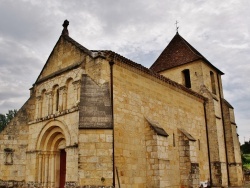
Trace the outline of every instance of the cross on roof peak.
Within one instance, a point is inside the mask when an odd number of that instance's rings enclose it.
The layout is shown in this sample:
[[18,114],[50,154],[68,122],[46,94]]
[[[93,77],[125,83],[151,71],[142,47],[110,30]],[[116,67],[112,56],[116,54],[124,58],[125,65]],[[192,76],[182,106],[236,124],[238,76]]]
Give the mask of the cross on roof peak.
[[176,20],[175,24],[176,26],[176,31],[178,34],[178,28],[179,30],[178,23],[180,23]]

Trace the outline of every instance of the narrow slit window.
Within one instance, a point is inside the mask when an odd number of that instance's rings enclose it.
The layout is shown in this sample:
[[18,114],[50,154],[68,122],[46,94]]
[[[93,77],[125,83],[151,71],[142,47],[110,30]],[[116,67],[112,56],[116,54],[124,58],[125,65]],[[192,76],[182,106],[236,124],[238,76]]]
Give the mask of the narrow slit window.
[[211,70],[210,72],[210,76],[211,82],[212,93],[215,94],[216,94],[216,90],[215,79],[214,74]]
[[198,148],[200,151],[200,140],[198,138]]
[[53,86],[53,91],[52,96],[53,94],[52,101],[52,113],[54,113],[58,112],[59,108],[59,87],[60,86],[57,85]]
[[173,132],[173,147],[175,147],[175,134]]
[[40,117],[42,117],[46,116],[46,110],[47,106],[46,105],[46,92],[45,88],[42,92],[41,99],[41,104],[40,113]]
[[190,70],[188,69],[186,69],[182,71],[183,77],[183,83],[185,87],[190,88],[191,88],[191,83],[190,74]]
[[58,111],[59,107],[59,87],[56,91],[56,111]]

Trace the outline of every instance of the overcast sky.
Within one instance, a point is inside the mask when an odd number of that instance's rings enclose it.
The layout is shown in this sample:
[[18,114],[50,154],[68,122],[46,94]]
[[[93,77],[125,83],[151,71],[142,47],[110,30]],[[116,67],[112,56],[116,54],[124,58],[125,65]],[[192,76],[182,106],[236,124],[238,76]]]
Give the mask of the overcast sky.
[[68,29],[71,37],[90,50],[112,50],[136,62],[148,67],[152,64],[176,33],[175,21],[179,22],[179,33],[184,38],[211,62],[215,66],[225,73],[223,77],[224,97],[234,106],[237,125],[241,143],[250,139],[250,79],[249,75],[250,69],[250,0],[244,0],[119,0],[77,0],[65,1],[59,0],[55,1],[47,0],[0,0],[0,113],[4,114],[10,109],[19,109],[29,97],[29,89],[35,81],[60,35],[62,30],[62,23],[67,18],[70,22]]

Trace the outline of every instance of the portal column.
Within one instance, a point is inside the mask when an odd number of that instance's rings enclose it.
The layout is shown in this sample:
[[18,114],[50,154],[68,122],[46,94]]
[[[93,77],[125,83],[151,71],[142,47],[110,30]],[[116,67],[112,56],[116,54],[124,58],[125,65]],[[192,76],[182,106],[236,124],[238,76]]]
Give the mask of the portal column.
[[44,186],[47,187],[48,187],[48,183],[49,169],[49,157],[48,153],[45,153],[45,157],[44,155],[45,159],[44,168],[45,166],[44,173]]
[[38,182],[41,186],[42,182],[42,170],[43,156],[41,153],[39,153],[38,158]]

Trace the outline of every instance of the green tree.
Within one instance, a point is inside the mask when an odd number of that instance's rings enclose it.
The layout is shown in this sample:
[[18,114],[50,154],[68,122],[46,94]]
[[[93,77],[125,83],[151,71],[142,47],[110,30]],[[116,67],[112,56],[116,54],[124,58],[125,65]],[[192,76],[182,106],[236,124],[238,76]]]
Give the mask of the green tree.
[[2,114],[0,114],[0,132],[3,130],[6,125],[6,116]]
[[241,152],[244,154],[250,154],[250,143],[249,142],[245,142],[244,144],[240,146]]
[[242,162],[243,164],[247,163],[247,159],[241,151],[241,156]]
[[4,114],[6,115],[0,114],[0,132],[5,128],[10,121],[14,118],[17,113],[17,110],[15,109],[13,110],[9,110],[8,113]]
[[17,113],[17,110],[15,109],[13,110],[9,110],[7,114],[6,112],[6,118],[7,124],[14,118]]

